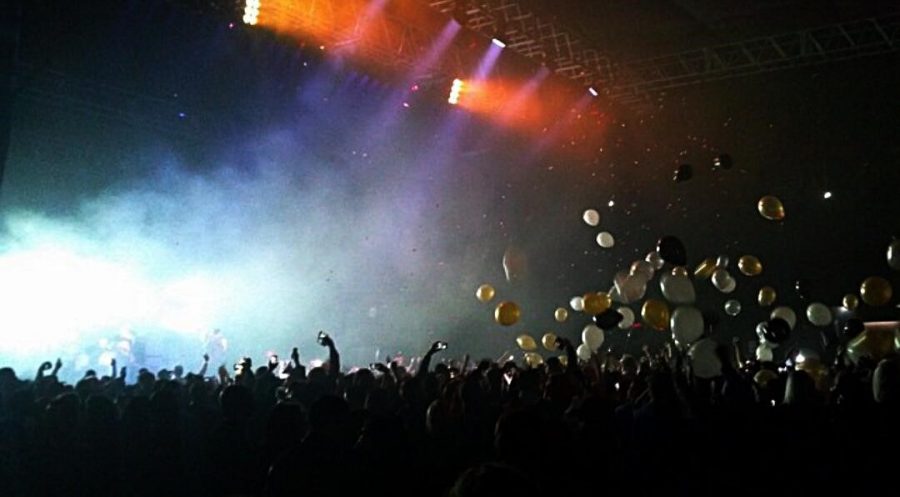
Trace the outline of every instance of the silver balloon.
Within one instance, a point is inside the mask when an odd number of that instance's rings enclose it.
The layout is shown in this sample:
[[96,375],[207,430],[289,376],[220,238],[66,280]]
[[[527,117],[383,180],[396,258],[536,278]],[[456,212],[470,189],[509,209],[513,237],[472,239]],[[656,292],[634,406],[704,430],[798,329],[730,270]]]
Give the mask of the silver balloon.
[[660,278],[660,288],[663,295],[668,301],[677,304],[692,304],[696,299],[696,295],[693,283],[687,276],[675,276],[669,273],[663,273]]
[[724,286],[721,290],[724,294],[729,294],[735,291],[737,285],[736,281],[733,277],[729,276],[729,278],[726,282]]
[[755,353],[757,361],[762,362],[772,362],[774,357],[773,349],[766,343],[761,343],[756,349]]
[[741,303],[738,300],[732,299],[727,301],[726,301],[724,305],[724,309],[726,314],[733,317],[741,313],[742,307]]
[[673,338],[680,344],[689,345],[701,338],[704,330],[704,320],[701,312],[693,306],[679,306],[673,313],[670,320],[670,327],[672,331]]
[[888,264],[892,269],[896,270],[900,270],[900,240],[893,240],[887,250],[887,260]]
[[730,261],[729,257],[725,255],[719,255],[716,261],[716,268],[721,269],[727,269],[728,266]]
[[655,270],[660,270],[664,266],[665,262],[656,250],[650,252],[646,255],[645,260],[650,263]]
[[643,260],[639,260],[633,262],[630,269],[630,275],[640,274],[644,275],[648,280],[652,279],[655,271],[652,264],[650,262]]

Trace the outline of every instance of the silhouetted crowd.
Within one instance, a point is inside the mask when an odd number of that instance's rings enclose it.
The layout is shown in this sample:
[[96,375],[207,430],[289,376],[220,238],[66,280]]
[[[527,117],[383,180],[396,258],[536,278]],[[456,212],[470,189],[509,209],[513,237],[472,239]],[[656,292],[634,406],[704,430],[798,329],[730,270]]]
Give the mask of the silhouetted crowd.
[[620,492],[639,495],[810,495],[823,492],[882,493],[893,488],[900,428],[900,362],[896,357],[853,363],[840,355],[834,364],[808,369],[741,360],[730,346],[720,346],[721,376],[706,380],[693,375],[688,357],[670,347],[636,357],[602,353],[580,362],[571,343],[560,339],[561,354],[535,367],[495,360],[440,362],[444,345],[439,341],[410,369],[394,362],[343,372],[335,345],[327,335],[320,342],[330,350],[328,363],[306,371],[295,351],[286,369],[270,363],[257,367],[245,357],[232,372],[222,368],[206,377],[206,366],[198,373],[140,371],[134,384],[126,383],[123,370],[102,377],[92,370],[72,386],[56,379],[61,362],[42,364],[35,379],[22,379],[10,368],[0,369],[0,496],[438,496],[615,495]]

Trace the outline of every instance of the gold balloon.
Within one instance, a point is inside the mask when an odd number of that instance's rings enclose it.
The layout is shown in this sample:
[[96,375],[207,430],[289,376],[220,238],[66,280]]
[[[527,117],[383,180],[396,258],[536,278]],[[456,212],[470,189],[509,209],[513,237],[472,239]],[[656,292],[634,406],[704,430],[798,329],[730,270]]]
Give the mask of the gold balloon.
[[865,303],[872,306],[883,306],[890,302],[892,295],[892,287],[889,281],[881,277],[873,276],[864,280],[860,288],[860,296]]
[[670,313],[667,304],[663,301],[655,299],[649,299],[642,305],[641,315],[644,321],[653,328],[660,331],[664,331],[669,327]]
[[760,274],[763,268],[761,263],[757,257],[750,255],[744,255],[739,259],[738,266],[742,274],[749,276],[755,276]]
[[713,273],[716,269],[716,260],[713,258],[708,258],[704,260],[695,268],[694,273],[695,277],[699,279],[706,279],[711,277]]
[[562,366],[565,367],[568,365],[568,357],[565,355],[559,355],[558,358]]
[[850,358],[856,362],[862,357],[868,357],[877,362],[900,349],[900,334],[896,327],[896,323],[867,323],[866,328],[862,333],[850,341],[847,346],[847,351]]
[[494,298],[496,292],[494,288],[489,284],[481,284],[476,290],[475,295],[478,300],[484,303],[488,302]]
[[758,302],[760,306],[767,307],[771,305],[775,302],[777,295],[775,289],[769,286],[761,287],[758,294]]
[[557,350],[556,341],[558,336],[552,332],[546,332],[542,337],[541,341],[544,348],[550,351],[554,351]]
[[597,292],[595,293],[589,293],[583,296],[584,311],[586,314],[593,315],[598,315],[609,309],[612,303],[611,298],[606,292]]
[[505,301],[500,303],[496,306],[494,316],[496,322],[504,326],[510,326],[514,324],[519,320],[521,313],[519,306],[513,302]]
[[522,334],[516,338],[516,342],[520,349],[524,351],[532,351],[537,349],[537,344],[531,336],[526,334]]
[[761,216],[768,220],[774,220],[776,221],[784,219],[785,215],[785,210],[781,200],[774,196],[768,195],[761,198],[758,203],[758,210]]
[[672,276],[677,277],[687,277],[688,275],[688,271],[686,267],[682,266],[677,266],[673,268],[671,272]]
[[769,382],[778,378],[778,374],[774,371],[769,369],[761,369],[754,375],[753,379],[755,383],[764,388],[766,387]]
[[536,368],[543,364],[543,359],[541,355],[533,352],[529,352],[524,355],[524,360],[527,365],[532,368]]
[[853,311],[857,309],[859,302],[859,298],[854,294],[847,294],[842,298],[842,303],[843,307],[851,311]]
[[561,323],[566,321],[568,317],[568,313],[567,309],[560,307],[556,309],[554,313],[554,317],[556,321]]

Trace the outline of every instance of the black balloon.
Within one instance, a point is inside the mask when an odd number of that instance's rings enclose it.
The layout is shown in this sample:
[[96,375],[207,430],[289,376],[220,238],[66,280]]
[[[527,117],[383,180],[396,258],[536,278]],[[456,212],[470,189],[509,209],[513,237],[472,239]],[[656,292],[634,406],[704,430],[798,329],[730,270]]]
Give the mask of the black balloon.
[[614,309],[610,308],[600,314],[593,316],[593,320],[598,327],[605,330],[611,329],[617,326],[624,318],[619,312]]
[[854,338],[864,331],[865,327],[863,321],[857,318],[851,318],[845,322],[841,328],[841,335],[844,340],[850,340]]
[[682,182],[690,180],[693,176],[693,167],[689,164],[681,164],[675,171],[672,179],[676,182]]
[[665,236],[658,241],[657,247],[657,251],[664,261],[677,266],[685,266],[687,262],[686,250],[684,245],[681,240],[673,236]]
[[731,156],[727,154],[722,154],[714,158],[713,163],[713,170],[717,170],[721,169],[726,170],[730,169],[732,167],[733,163]]
[[768,342],[778,344],[784,341],[789,336],[791,329],[789,323],[783,319],[779,318],[773,318],[763,324],[763,338]]

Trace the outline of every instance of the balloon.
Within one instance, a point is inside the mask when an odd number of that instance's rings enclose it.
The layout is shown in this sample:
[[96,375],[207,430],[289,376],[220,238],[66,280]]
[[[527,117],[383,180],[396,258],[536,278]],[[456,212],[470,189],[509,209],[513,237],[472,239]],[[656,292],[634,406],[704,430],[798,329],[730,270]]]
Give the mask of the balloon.
[[724,309],[726,314],[733,317],[741,313],[742,307],[741,303],[738,300],[732,299],[727,301],[726,301],[724,305]]
[[557,350],[556,339],[557,341],[557,335],[552,332],[548,332],[543,335],[541,341],[543,347],[549,351]]
[[621,297],[623,303],[630,303],[641,299],[645,294],[648,280],[645,275],[641,274],[630,275],[621,270],[615,277],[615,283],[616,289]]
[[891,300],[892,294],[892,287],[889,281],[881,277],[873,276],[864,280],[860,288],[860,296],[865,303],[872,306],[881,306],[885,305]]
[[778,347],[779,343],[771,343],[766,340],[765,333],[767,329],[768,323],[767,321],[762,321],[757,324],[756,329],[756,333],[762,343],[773,349]]
[[766,344],[764,343],[757,346],[755,354],[757,361],[762,362],[772,362],[774,357],[773,350]]
[[589,348],[587,344],[583,343],[577,347],[576,351],[577,357],[583,361],[588,361],[591,359],[592,353],[591,349]]
[[722,365],[716,352],[717,345],[716,342],[709,338],[703,338],[692,345],[688,353],[691,360],[693,374],[699,378],[708,379],[714,378],[721,375],[721,371]]
[[524,351],[532,351],[537,349],[537,344],[531,336],[526,334],[522,334],[516,338],[516,342],[520,349]]
[[786,306],[781,306],[774,309],[770,315],[770,319],[780,318],[789,324],[790,329],[794,329],[796,325],[797,318],[795,312],[790,308]]
[[[756,384],[763,388],[767,387],[768,383],[778,378],[778,374],[776,372],[769,369],[761,369],[754,375],[753,379]],[[763,362],[771,362],[771,358],[769,361],[760,361]]]
[[860,319],[856,318],[851,318],[845,322],[841,328],[841,333],[842,337],[846,340],[850,340],[854,338],[860,334],[865,330],[865,325]]
[[582,342],[589,347],[591,352],[596,352],[602,345],[605,339],[605,336],[603,330],[593,324],[589,324],[582,330]]
[[513,302],[505,301],[500,303],[496,306],[494,315],[496,323],[506,326],[510,326],[518,322],[521,312],[519,306]]
[[677,277],[688,277],[689,274],[687,268],[683,266],[676,266],[672,268],[671,275]]
[[729,275],[729,277],[724,286],[721,290],[723,293],[728,294],[732,293],[736,288],[737,283],[735,279]]
[[694,277],[701,279],[705,279],[710,278],[716,269],[716,260],[712,258],[707,258],[702,261],[694,270]]
[[579,296],[575,296],[570,299],[570,307],[574,310],[578,312],[583,311],[584,305],[583,298]]
[[482,302],[485,303],[493,299],[495,295],[495,289],[489,284],[481,284],[476,290],[475,294],[477,299]]
[[618,327],[622,330],[631,328],[634,323],[635,319],[634,312],[630,308],[626,307],[619,307],[617,310],[618,313],[622,315],[623,319],[619,322]]
[[563,367],[566,367],[568,364],[568,357],[565,355],[561,355],[557,357]]
[[508,282],[517,281],[525,277],[527,266],[527,257],[522,251],[515,247],[509,246],[505,252],[503,258],[503,266],[506,278]]
[[804,300],[809,299],[812,291],[812,285],[808,279],[802,278],[797,280],[796,280],[794,285],[796,293]]
[[766,342],[772,344],[780,344],[790,335],[791,328],[788,322],[781,318],[771,318],[769,321],[763,323],[762,335]]
[[556,309],[554,313],[554,317],[556,321],[561,323],[566,321],[568,317],[568,312],[565,308],[561,307],[560,307]]
[[733,161],[730,155],[726,154],[721,154],[713,159],[713,171],[724,170],[730,169],[733,165]]
[[776,221],[784,219],[785,215],[785,210],[781,200],[774,196],[768,195],[761,198],[758,203],[758,210],[761,216],[768,220],[774,220]]
[[630,270],[630,275],[640,274],[645,276],[647,280],[652,279],[655,271],[652,264],[644,260],[634,261]]
[[670,312],[667,304],[663,301],[655,299],[647,299],[642,306],[641,316],[648,325],[657,330],[662,331],[666,330],[669,324]]
[[832,314],[829,308],[821,303],[817,302],[809,305],[806,311],[807,318],[814,326],[826,326],[830,324],[832,320]]
[[891,242],[891,243],[888,247],[886,256],[888,264],[892,269],[896,270],[900,270],[900,239],[899,239]]
[[687,259],[686,254],[686,250],[681,240],[673,236],[665,236],[658,241],[657,246],[657,251],[665,262],[667,262],[676,266],[682,266],[686,265]]
[[857,309],[859,302],[859,298],[854,294],[847,294],[842,298],[842,303],[843,307],[851,311],[853,311]]
[[874,324],[870,323],[865,325],[864,331],[848,342],[847,347],[848,356],[855,362],[864,357],[868,357],[877,362],[889,355],[896,352],[900,346],[900,334],[897,329],[895,323],[880,323]]
[[693,167],[689,164],[682,164],[673,172],[673,181],[677,183],[687,181],[691,179],[693,175]]
[[645,260],[651,264],[654,270],[659,270],[664,266],[665,262],[656,250],[650,252],[646,255]]
[[596,315],[601,313],[608,309],[611,305],[611,299],[607,293],[603,292],[597,292],[595,293],[589,293],[583,296],[583,309],[586,314],[592,315]]
[[669,301],[675,304],[689,304],[694,302],[696,298],[695,290],[692,281],[686,276],[679,277],[668,274],[663,274],[660,278],[660,287],[662,295]]
[[729,257],[725,255],[721,255],[717,257],[716,262],[716,268],[719,269],[727,269],[728,265],[729,265],[730,261]]
[[672,314],[670,324],[674,340],[680,344],[685,345],[689,345],[702,337],[704,330],[704,321],[702,313],[694,307],[686,306],[679,306]]
[[593,320],[598,327],[605,330],[615,328],[623,319],[622,315],[614,309],[610,308],[597,315],[593,316]]
[[732,278],[729,272],[725,269],[719,269],[715,270],[712,276],[712,283],[715,287],[721,291],[726,285],[728,281]]
[[608,232],[604,231],[597,235],[596,240],[599,246],[603,248],[611,248],[614,246],[615,242],[613,235]]
[[599,212],[593,209],[586,209],[583,214],[583,221],[590,226],[595,227],[599,225],[600,221],[600,216]]
[[528,367],[532,368],[536,368],[542,365],[544,361],[541,355],[537,353],[533,352],[529,352],[524,355],[524,361]]
[[758,276],[762,271],[762,265],[757,257],[750,255],[743,255],[738,262],[738,267],[741,273],[747,276]]
[[765,286],[760,289],[758,295],[758,301],[759,305],[763,307],[767,307],[771,305],[775,302],[776,298],[776,293],[775,289],[769,286]]

